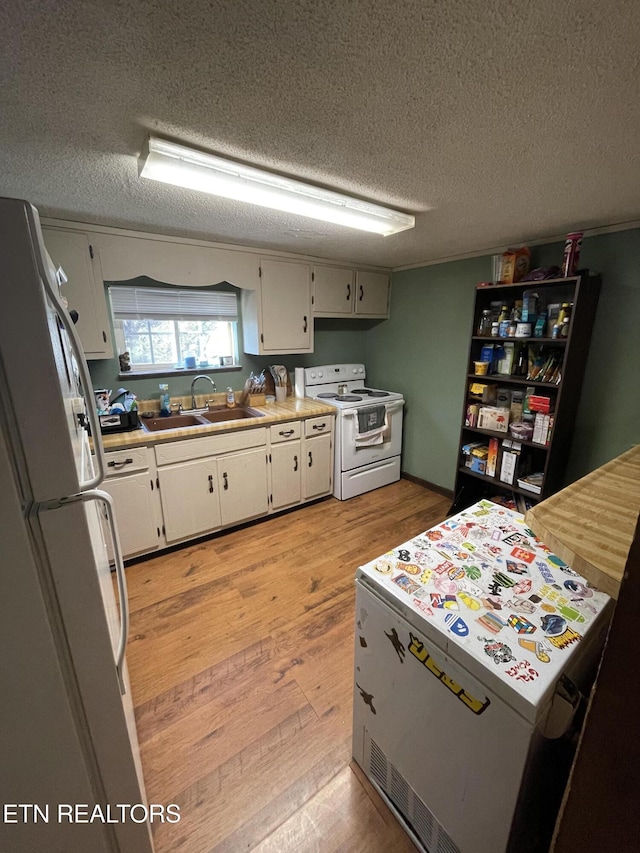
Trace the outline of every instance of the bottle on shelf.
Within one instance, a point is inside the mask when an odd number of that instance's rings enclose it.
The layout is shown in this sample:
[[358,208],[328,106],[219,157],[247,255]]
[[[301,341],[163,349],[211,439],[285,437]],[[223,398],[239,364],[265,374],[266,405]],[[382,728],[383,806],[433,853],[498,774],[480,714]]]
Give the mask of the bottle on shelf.
[[527,375],[528,371],[528,347],[524,345],[520,347],[520,348],[515,366],[514,373],[515,376],[523,377]]
[[509,310],[507,305],[503,304],[498,318],[499,328],[499,337],[508,337],[509,319]]
[[491,336],[491,328],[492,324],[491,319],[491,311],[487,309],[482,311],[482,313],[478,328],[478,336]]

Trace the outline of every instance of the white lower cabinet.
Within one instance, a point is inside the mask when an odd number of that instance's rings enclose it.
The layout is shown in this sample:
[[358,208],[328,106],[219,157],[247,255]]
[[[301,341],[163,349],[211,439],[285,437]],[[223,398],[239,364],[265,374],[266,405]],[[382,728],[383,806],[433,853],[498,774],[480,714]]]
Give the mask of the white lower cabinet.
[[301,444],[300,439],[272,446],[271,453],[271,498],[273,510],[282,509],[300,503],[302,495],[301,482]]
[[310,438],[305,438],[304,442],[303,469],[303,500],[310,500],[330,493],[332,488],[332,473],[333,465],[331,435],[325,434]]
[[[110,494],[113,500],[116,520],[122,552],[125,559],[156,550],[165,544],[162,529],[163,522],[153,454],[145,446],[105,453],[107,475],[100,488]],[[107,535],[109,559],[113,559],[111,544],[111,536]]]
[[[108,479],[101,484],[100,488],[110,494],[114,501],[115,515],[123,557],[125,558],[155,550],[162,544],[161,533],[162,522],[158,509],[157,492],[154,481],[148,472]],[[106,539],[110,543],[110,536]]]
[[159,468],[158,473],[166,539],[168,543],[202,535],[219,527],[221,523],[217,460],[213,458],[206,458]]
[[220,501],[221,521],[222,526],[227,526],[267,514],[268,508],[267,473],[267,461],[265,449],[259,448],[218,458],[218,481]]
[[101,487],[112,494],[124,557],[128,558],[201,536],[330,494],[332,489],[333,457],[332,443],[334,415],[276,423],[267,428],[250,429],[157,444],[154,448],[141,447],[107,453],[107,478]]

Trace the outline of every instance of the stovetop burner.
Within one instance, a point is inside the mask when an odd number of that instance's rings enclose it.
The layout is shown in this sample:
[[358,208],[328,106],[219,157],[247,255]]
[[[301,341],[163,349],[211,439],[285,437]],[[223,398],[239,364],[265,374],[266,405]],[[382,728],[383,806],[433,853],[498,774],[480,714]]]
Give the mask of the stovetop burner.
[[326,399],[333,399],[338,398],[338,397],[337,393],[333,392],[323,392],[317,394],[317,398]]
[[382,397],[389,396],[389,392],[379,390],[375,390],[366,388],[356,388],[358,389],[353,389],[355,393],[360,394],[364,394],[371,397]]
[[362,400],[362,396],[357,396],[353,394],[348,394],[346,395],[335,395],[335,399],[340,402],[357,402]]

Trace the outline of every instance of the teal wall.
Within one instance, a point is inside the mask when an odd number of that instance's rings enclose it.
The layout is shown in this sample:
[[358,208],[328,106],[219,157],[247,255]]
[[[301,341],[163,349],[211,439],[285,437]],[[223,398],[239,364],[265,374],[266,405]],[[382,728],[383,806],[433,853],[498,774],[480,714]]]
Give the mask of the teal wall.
[[[491,278],[491,257],[487,256],[398,272],[393,275],[390,319],[382,322],[338,319],[315,320],[315,351],[311,355],[259,357],[241,354],[242,370],[210,372],[220,391],[230,386],[239,391],[251,371],[258,373],[271,362],[283,363],[292,374],[294,367],[343,362],[365,362],[370,386],[402,391],[406,399],[403,462],[403,470],[440,486],[453,489],[465,385],[466,363],[476,283]],[[640,347],[637,342],[640,319],[640,229],[636,229],[584,239],[580,264],[602,274],[603,283],[567,470],[567,483],[574,480],[640,442]],[[89,363],[94,387],[126,387],[143,399],[157,397],[159,379],[119,379],[117,359]],[[561,263],[562,243],[539,246],[532,250],[535,267]],[[193,374],[168,376],[171,395],[188,396]]]
[[[468,340],[471,330],[475,285],[491,278],[491,258],[487,256],[398,272],[392,276],[391,319],[368,330],[365,361],[371,385],[402,391],[407,399],[402,470],[445,488],[453,489],[457,458],[457,449],[464,396]],[[572,482],[640,441],[640,347],[637,340],[640,317],[640,230],[636,229],[586,238],[582,245],[581,266],[602,273],[603,282],[576,422],[565,482]],[[535,267],[561,263],[562,243],[534,247],[532,259]]]

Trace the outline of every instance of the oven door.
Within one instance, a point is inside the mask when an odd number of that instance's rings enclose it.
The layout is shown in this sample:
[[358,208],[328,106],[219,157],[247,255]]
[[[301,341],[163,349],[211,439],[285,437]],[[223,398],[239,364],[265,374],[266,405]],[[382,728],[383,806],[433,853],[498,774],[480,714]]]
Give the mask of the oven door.
[[[339,420],[340,438],[339,442],[340,454],[340,471],[348,471],[381,460],[400,455],[402,446],[403,400],[398,400],[386,404],[386,426],[382,434],[382,443],[376,444],[366,444],[358,441],[358,408],[344,410],[340,413]],[[372,406],[361,406],[362,410]]]

